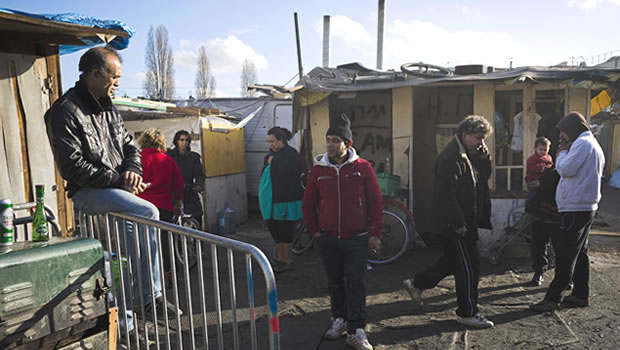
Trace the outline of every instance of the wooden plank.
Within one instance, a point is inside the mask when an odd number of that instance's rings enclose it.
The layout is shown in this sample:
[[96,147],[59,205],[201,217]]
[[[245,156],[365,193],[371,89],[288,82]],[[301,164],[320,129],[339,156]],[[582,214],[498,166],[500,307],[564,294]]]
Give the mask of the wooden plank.
[[11,73],[8,54],[0,53],[0,78],[0,99],[0,179],[0,198],[7,198],[16,203],[25,201],[25,197],[22,172],[22,161],[21,144],[19,138],[19,123],[13,88],[13,81],[10,77]]
[[[65,189],[65,181],[61,176],[57,167],[54,167],[55,171],[56,195],[57,213],[59,224],[61,228],[63,237],[72,236],[75,229],[75,224],[73,202],[67,197],[67,193]],[[49,102],[50,107],[59,97],[62,92],[62,83],[60,65],[60,58],[58,54],[58,47],[48,47],[45,53],[49,81],[47,83]]]
[[199,116],[218,115],[222,112],[218,109],[205,108],[195,107],[167,107],[166,110],[167,112],[178,113],[183,113],[188,115]]
[[54,33],[36,32],[20,32],[8,30],[1,31],[3,38],[8,41],[12,41],[36,43],[46,44],[52,43],[56,45],[66,45],[87,46],[84,42],[74,35],[70,35]]
[[20,102],[22,108],[24,128],[23,135],[27,149],[26,153],[29,171],[29,189],[34,192],[34,185],[44,185],[45,191],[45,201],[57,214],[57,205],[55,187],[55,167],[53,155],[47,135],[44,119],[44,114],[49,108],[50,97],[48,95],[49,91],[45,82],[48,76],[47,65],[45,57],[26,55],[14,55],[14,61],[21,73],[17,77]]
[[[476,83],[474,86],[474,98],[473,113],[484,117],[495,129],[494,114],[495,105],[494,101],[495,95],[495,90],[493,84],[486,82],[481,83]],[[495,132],[485,139],[490,154],[492,159],[495,159]],[[493,171],[489,181],[490,188],[494,188],[495,184],[494,172]]]
[[28,150],[26,140],[25,126],[26,124],[23,107],[19,93],[18,79],[17,78],[21,72],[17,71],[16,63],[13,56],[8,58],[11,76],[11,80],[13,87],[13,96],[16,110],[19,129],[19,144],[21,148],[22,170],[23,177],[24,199],[25,202],[29,202],[34,200],[30,185],[30,171],[28,159]]
[[122,36],[120,37],[128,38],[128,34],[124,31],[111,29],[99,28],[77,24],[60,22],[3,12],[0,12],[0,27],[3,31],[7,29],[30,32],[53,32],[61,34],[81,36],[94,36],[98,34],[104,34]]

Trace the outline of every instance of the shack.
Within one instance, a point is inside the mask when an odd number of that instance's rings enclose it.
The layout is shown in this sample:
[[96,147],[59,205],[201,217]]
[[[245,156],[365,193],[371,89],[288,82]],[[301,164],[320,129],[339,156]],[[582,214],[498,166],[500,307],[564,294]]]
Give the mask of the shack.
[[[45,201],[58,214],[59,222],[64,234],[70,233],[74,230],[73,208],[65,193],[63,181],[56,169],[43,118],[47,109],[62,93],[60,65],[60,54],[86,48],[90,45],[107,42],[119,49],[125,48],[131,35],[131,30],[123,29],[119,25],[111,26],[104,22],[83,16],[81,18],[49,15],[34,15],[0,8],[0,179],[0,198],[9,198],[14,203],[34,202],[34,184],[45,184]],[[89,25],[76,24],[90,19]]]
[[379,71],[365,68],[357,63],[332,68],[316,67],[302,78],[293,98],[293,118],[294,130],[301,130],[303,134],[301,149],[308,168],[312,165],[312,156],[325,151],[325,137],[330,117],[345,112],[350,116],[353,135],[353,145],[362,157],[370,161],[377,172],[388,172],[399,176],[401,193],[416,218],[416,230],[423,235],[431,230],[429,221],[435,158],[452,136],[458,123],[464,117],[471,114],[483,115],[494,127],[494,132],[486,141],[495,165],[490,182],[493,208],[492,219],[494,230],[481,233],[481,250],[484,254],[495,241],[502,238],[503,228],[515,224],[515,220],[523,213],[525,199],[527,195],[524,177],[526,159],[534,152],[534,141],[537,136],[545,136],[553,142],[551,153],[555,153],[558,137],[557,122],[568,111],[578,111],[590,118],[590,101],[593,90],[607,89],[620,78],[620,70],[616,68],[562,67],[526,67],[500,70],[476,65],[456,68],[454,73],[421,64],[414,70],[404,68],[400,71]]

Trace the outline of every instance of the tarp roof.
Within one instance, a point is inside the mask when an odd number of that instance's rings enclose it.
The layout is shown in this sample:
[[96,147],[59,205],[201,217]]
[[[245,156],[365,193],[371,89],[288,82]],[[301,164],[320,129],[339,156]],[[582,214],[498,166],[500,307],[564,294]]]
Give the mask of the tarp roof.
[[134,32],[130,27],[121,22],[113,20],[102,20],[83,15],[70,13],[60,14],[32,14],[24,12],[0,8],[0,32],[5,39],[12,37],[20,39],[25,38],[46,43],[59,45],[59,51],[61,55],[73,52],[109,41],[109,45],[118,50],[126,49],[129,44],[129,39],[133,36]]
[[358,64],[349,64],[333,68],[316,67],[303,77],[296,85],[302,85],[305,91],[314,92],[325,92],[332,91],[336,92],[357,91],[379,90],[405,86],[417,86],[441,83],[472,82],[490,81],[511,84],[523,82],[535,83],[540,82],[566,82],[576,87],[593,88],[606,88],[607,84],[620,79],[620,69],[593,67],[574,68],[558,67],[525,67],[509,70],[483,74],[467,75],[450,75],[441,77],[425,78],[418,77],[395,71],[378,71],[365,68]]

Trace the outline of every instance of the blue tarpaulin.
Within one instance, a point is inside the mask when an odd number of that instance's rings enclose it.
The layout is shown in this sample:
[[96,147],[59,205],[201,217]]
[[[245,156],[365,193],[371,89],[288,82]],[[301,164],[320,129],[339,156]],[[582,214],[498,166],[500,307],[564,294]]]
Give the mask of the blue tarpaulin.
[[[8,9],[0,8],[0,12],[4,12],[41,19],[65,23],[75,24],[92,27],[123,31],[128,34],[128,38],[118,37],[114,38],[108,45],[118,50],[122,50],[128,47],[130,38],[134,35],[135,31],[127,25],[117,20],[103,20],[88,16],[74,13],[52,14],[34,14]],[[86,46],[68,45],[59,45],[59,51],[60,55],[67,54],[104,43],[104,41],[97,36],[81,38]]]

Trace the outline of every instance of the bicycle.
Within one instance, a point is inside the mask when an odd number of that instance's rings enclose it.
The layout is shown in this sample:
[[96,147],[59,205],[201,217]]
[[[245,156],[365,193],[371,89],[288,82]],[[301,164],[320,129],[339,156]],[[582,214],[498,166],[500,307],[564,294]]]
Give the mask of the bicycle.
[[[175,256],[177,260],[181,265],[185,264],[183,241],[184,239],[186,240],[188,256],[188,268],[190,269],[196,266],[198,261],[196,253],[196,247],[198,242],[192,238],[181,237],[180,235],[173,235],[175,251]],[[200,230],[200,225],[196,219],[190,215],[184,213],[178,217],[176,221],[177,225],[196,230]]]
[[[368,262],[372,264],[388,264],[400,258],[406,251],[409,241],[409,230],[405,221],[397,214],[388,210],[383,210],[383,222],[381,230],[382,249],[379,253],[369,252]],[[293,254],[300,255],[312,248],[314,243],[315,239],[311,234],[302,221],[297,223],[292,245]]]

